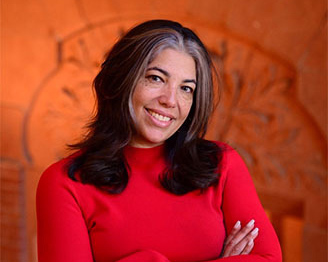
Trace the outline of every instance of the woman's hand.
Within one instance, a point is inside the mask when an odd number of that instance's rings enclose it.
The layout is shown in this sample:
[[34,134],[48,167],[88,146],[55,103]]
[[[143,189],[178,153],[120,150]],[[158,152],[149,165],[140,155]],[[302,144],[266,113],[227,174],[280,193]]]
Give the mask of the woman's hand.
[[258,235],[259,228],[254,228],[254,224],[255,222],[256,221],[252,220],[243,228],[241,228],[241,224],[240,221],[237,221],[228,237],[227,237],[221,257],[226,257],[238,255],[245,255],[250,253],[254,246],[254,240]]

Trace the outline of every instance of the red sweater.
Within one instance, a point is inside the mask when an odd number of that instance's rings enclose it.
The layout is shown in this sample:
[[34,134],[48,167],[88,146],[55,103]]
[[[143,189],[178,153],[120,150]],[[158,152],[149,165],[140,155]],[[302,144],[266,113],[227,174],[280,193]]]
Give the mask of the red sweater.
[[[184,262],[208,261],[281,262],[281,253],[279,243],[275,233],[260,203],[250,176],[244,163],[238,154],[230,147],[226,150],[222,161],[221,174],[218,185],[210,187],[201,195],[198,190],[182,196],[173,195],[162,188],[158,180],[159,175],[165,166],[162,146],[151,148],[141,148],[127,147],[124,153],[131,168],[127,188],[119,195],[111,195],[93,186],[73,181],[68,177],[64,167],[68,163],[68,158],[62,160],[49,167],[43,174],[39,182],[37,194],[38,252],[39,262],[88,262],[92,261],[103,262],[117,261],[124,262],[162,262],[167,261]],[[255,246],[250,255],[235,256],[221,259],[219,257],[227,232],[230,232],[236,221],[240,220],[243,227],[250,219],[255,219],[255,226],[259,228],[259,234],[255,241]]]

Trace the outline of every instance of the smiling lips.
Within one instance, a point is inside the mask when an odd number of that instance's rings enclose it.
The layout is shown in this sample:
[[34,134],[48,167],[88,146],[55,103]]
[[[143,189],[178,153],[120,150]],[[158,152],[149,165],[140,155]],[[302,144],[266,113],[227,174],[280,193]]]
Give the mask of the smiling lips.
[[156,119],[163,122],[169,122],[169,121],[173,119],[167,116],[162,115],[153,111],[149,109],[146,109],[152,117],[153,116]]

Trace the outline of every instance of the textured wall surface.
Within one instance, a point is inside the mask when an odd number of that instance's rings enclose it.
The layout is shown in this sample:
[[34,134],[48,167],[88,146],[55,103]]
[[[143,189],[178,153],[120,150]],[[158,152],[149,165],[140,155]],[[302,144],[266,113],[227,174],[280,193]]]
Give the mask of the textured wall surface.
[[35,190],[41,173],[49,164],[66,155],[65,144],[74,142],[83,133],[82,129],[93,109],[92,81],[106,52],[121,34],[136,23],[149,19],[162,18],[176,20],[195,30],[204,41],[210,51],[221,76],[221,101],[213,116],[207,137],[227,142],[237,149],[246,161],[261,199],[278,233],[282,245],[285,262],[325,262],[327,254],[327,5],[325,0],[272,0],[230,1],[212,0],[169,0],[165,1],[148,0],[1,0],[1,152],[1,261],[37,261],[36,250]]

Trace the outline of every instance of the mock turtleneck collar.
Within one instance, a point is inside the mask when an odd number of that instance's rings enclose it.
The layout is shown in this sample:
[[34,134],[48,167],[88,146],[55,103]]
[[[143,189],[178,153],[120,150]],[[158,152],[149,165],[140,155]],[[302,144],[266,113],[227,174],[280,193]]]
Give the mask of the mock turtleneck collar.
[[130,146],[129,145],[124,148],[124,154],[126,158],[126,159],[130,166],[139,166],[137,167],[145,166],[149,165],[149,166],[161,160],[164,160],[164,155],[165,145],[163,144],[161,145],[150,148],[141,148]]

